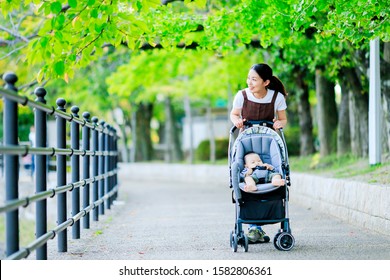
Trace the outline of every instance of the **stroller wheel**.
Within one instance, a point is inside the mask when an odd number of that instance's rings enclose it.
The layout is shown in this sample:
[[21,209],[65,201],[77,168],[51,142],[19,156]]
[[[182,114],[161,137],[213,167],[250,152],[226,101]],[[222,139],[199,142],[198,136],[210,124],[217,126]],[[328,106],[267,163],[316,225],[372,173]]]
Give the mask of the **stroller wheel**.
[[236,234],[234,232],[232,235],[231,249],[232,247],[233,252],[237,252],[238,242],[238,238]]
[[283,251],[288,251],[292,249],[295,244],[295,240],[293,236],[290,233],[286,232],[280,232],[275,235],[274,240],[273,242],[276,249]]
[[275,236],[273,240],[274,247],[279,250],[280,250],[276,243],[277,241],[277,239],[282,232],[278,232]]
[[248,238],[246,234],[243,234],[243,237],[241,241],[242,241],[241,245],[243,248],[244,252],[248,252],[248,246],[249,242]]
[[230,246],[232,249],[233,245],[233,237],[234,231],[231,231],[230,234]]

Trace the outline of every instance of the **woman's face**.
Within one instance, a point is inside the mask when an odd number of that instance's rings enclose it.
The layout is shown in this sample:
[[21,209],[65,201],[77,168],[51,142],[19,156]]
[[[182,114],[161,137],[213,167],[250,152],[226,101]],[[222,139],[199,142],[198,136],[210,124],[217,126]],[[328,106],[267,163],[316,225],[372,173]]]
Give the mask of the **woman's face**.
[[252,93],[259,93],[264,92],[264,91],[267,85],[268,87],[269,81],[267,80],[268,81],[263,81],[263,79],[259,76],[255,70],[251,69],[248,74],[247,80],[247,84],[249,89]]

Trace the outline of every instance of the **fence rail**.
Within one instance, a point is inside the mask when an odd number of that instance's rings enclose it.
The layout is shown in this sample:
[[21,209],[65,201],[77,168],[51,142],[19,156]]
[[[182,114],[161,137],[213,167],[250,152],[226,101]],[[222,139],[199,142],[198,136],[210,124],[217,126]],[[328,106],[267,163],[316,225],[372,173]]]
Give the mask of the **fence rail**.
[[[118,193],[117,167],[118,157],[117,141],[118,137],[114,128],[103,121],[99,122],[97,117],[90,118],[90,112],[84,112],[81,119],[78,114],[79,109],[76,105],[71,108],[71,113],[67,113],[65,108],[66,102],[63,98],[56,99],[57,108],[47,105],[45,100],[46,90],[40,86],[34,92],[37,97],[35,101],[23,96],[18,95],[16,86],[17,76],[12,73],[7,73],[3,75],[5,86],[0,92],[3,98],[3,130],[4,140],[0,147],[0,151],[3,161],[5,189],[5,202],[0,207],[0,213],[5,213],[6,249],[6,259],[20,259],[27,258],[32,252],[36,250],[36,259],[47,259],[47,242],[57,237],[58,242],[57,246],[59,252],[67,252],[67,228],[72,227],[72,239],[80,239],[80,221],[83,220],[83,228],[90,229],[90,220],[99,221],[99,215],[105,214],[105,208],[110,209]],[[18,137],[18,104],[28,106],[34,111],[35,145],[20,145]],[[19,198],[19,156],[33,155],[35,163],[34,178],[35,194]],[[33,206],[35,203],[35,240],[26,246],[20,248],[20,224],[19,209]],[[55,197],[57,198],[57,227],[48,231],[47,202]],[[48,114],[56,117],[56,131],[50,133],[56,133],[57,142],[55,147],[48,147],[47,140],[48,133],[47,128]],[[56,157],[56,187],[47,189],[47,180],[49,171],[48,164],[48,157]],[[71,143],[67,148],[67,130],[69,131]],[[69,192],[71,196],[71,204],[66,200]],[[71,210],[72,216],[67,218],[67,210]],[[70,175],[67,167],[70,160]],[[71,177],[70,183],[67,176]]]

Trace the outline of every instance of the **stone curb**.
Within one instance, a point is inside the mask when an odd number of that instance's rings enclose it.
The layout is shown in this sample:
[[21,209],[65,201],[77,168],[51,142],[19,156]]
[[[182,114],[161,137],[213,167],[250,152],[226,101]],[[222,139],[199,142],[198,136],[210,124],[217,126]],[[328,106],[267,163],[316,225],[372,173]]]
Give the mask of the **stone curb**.
[[357,224],[366,228],[388,235],[390,234],[390,187],[370,184],[354,181],[349,181],[338,179],[326,178],[311,175],[294,173],[292,176],[292,183],[291,200],[307,207],[315,208],[322,212],[330,214],[353,224]]

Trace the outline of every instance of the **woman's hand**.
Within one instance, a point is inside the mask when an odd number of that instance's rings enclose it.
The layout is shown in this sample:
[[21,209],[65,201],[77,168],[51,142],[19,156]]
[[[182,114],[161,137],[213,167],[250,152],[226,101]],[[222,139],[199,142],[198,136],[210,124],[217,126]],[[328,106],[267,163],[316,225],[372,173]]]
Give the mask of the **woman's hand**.
[[286,111],[284,110],[280,111],[277,111],[277,115],[273,120],[274,124],[273,127],[275,130],[279,130],[280,128],[284,128],[286,126],[287,122]]
[[280,130],[278,129],[283,128],[283,126],[282,122],[276,119],[273,119],[274,125],[273,123],[273,128],[276,130]]
[[242,128],[244,125],[245,119],[237,118],[238,119],[234,121],[234,125],[238,128]]
[[241,128],[245,125],[244,124],[245,119],[242,119],[241,116],[241,109],[232,109],[232,110],[230,114],[230,118],[232,122],[234,125],[235,126],[240,129]]

